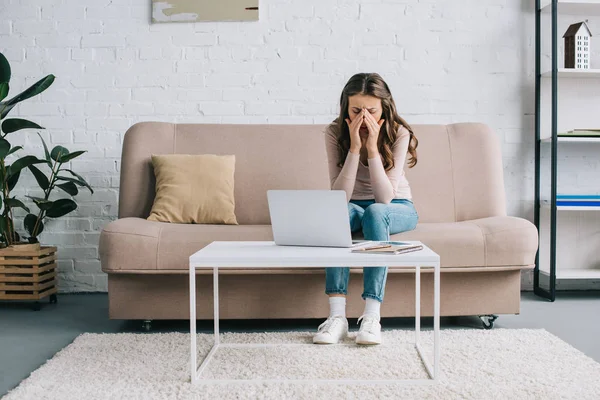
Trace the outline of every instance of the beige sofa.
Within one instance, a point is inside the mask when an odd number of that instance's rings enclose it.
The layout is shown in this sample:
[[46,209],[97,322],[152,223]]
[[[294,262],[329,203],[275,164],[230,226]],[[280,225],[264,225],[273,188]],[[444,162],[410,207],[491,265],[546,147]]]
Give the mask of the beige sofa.
[[[330,189],[323,133],[325,125],[263,125],[179,124],[147,122],[133,125],[125,135],[123,145],[118,219],[105,226],[100,237],[100,255],[102,270],[108,274],[109,314],[111,319],[185,319],[189,318],[188,256],[215,240],[272,240],[266,193],[267,189]],[[443,316],[518,314],[520,309],[521,270],[533,268],[538,242],[536,227],[527,220],[506,215],[502,160],[497,136],[484,124],[463,123],[447,125],[414,125],[414,130],[419,140],[417,167],[406,170],[420,219],[415,231],[392,235],[393,239],[420,240],[441,255],[441,312]],[[147,221],[154,197],[154,179],[150,155],[172,153],[203,154],[236,154],[235,191],[236,215],[240,226],[171,224]],[[328,316],[328,302],[324,290],[324,270],[224,271],[220,281],[221,318],[228,319],[320,318]],[[414,273],[390,271],[382,311],[384,317],[414,316]],[[197,275],[198,319],[212,319],[212,276],[209,270]],[[360,268],[351,275],[348,300],[348,317],[358,317],[362,309],[362,274]],[[422,279],[422,313],[432,315],[432,274],[426,272]],[[483,322],[489,328],[491,319]]]

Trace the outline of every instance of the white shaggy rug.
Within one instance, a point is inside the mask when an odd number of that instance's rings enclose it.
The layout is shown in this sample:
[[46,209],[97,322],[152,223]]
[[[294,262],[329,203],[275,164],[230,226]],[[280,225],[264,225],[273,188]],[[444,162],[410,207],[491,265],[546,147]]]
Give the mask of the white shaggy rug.
[[[508,329],[489,330],[445,330],[441,331],[442,379],[438,384],[401,386],[397,384],[353,385],[322,383],[266,383],[246,382],[230,384],[207,383],[191,386],[189,376],[189,333],[150,334],[82,334],[5,396],[3,400],[32,399],[83,399],[87,400],[104,399],[314,399],[321,398],[368,399],[372,398],[451,399],[600,399],[600,364],[544,330]],[[384,345],[374,347],[344,346],[317,346],[249,348],[220,348],[204,376],[223,379],[274,378],[398,378],[409,379],[426,377],[426,373],[411,343],[414,337],[413,331],[384,331]],[[289,332],[285,333],[225,333],[221,341],[239,343],[262,342],[311,343],[311,332]],[[200,358],[210,349],[211,335],[198,334]],[[426,353],[431,354],[432,333],[423,331],[422,340]],[[353,333],[346,343],[352,345]]]

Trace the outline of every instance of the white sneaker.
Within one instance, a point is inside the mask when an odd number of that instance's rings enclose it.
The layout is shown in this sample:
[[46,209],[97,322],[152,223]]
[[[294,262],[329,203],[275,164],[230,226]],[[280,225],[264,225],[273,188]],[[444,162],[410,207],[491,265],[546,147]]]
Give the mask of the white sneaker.
[[318,331],[313,337],[313,344],[336,344],[341,339],[346,337],[348,333],[348,322],[346,318],[342,316],[336,316],[334,317],[330,317],[323,323],[318,327]]
[[363,345],[370,345],[381,344],[382,339],[381,337],[381,333],[380,316],[373,314],[363,314],[358,320],[358,322],[362,321],[359,331],[356,337],[356,343]]

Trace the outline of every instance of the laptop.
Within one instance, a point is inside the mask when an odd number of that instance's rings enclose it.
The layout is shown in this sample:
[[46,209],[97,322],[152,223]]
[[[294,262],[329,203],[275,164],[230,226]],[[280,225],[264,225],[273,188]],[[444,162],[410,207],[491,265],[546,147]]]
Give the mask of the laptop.
[[344,190],[268,190],[267,195],[274,240],[277,245],[293,246],[336,247],[354,248],[366,245],[372,242],[365,240],[352,240],[346,194]]

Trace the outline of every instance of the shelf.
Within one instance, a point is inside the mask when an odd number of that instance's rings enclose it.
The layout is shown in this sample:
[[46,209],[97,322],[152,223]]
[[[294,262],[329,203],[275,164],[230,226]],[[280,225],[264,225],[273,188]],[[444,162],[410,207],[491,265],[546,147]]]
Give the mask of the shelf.
[[[556,275],[557,279],[600,279],[600,269],[567,269],[559,270],[557,267]],[[549,271],[545,271],[540,268],[540,273],[546,276],[550,276]]]
[[[558,71],[558,78],[583,79],[600,79],[600,69],[587,69],[560,68]],[[547,78],[551,78],[553,72],[547,71],[542,73],[542,77]],[[598,7],[600,10],[600,2]]]
[[[585,16],[596,15],[600,15],[600,1],[596,0],[581,0],[577,1],[569,0],[558,0],[558,14],[577,15]],[[551,12],[551,0],[541,0],[541,11],[547,13]]]
[[[600,206],[562,206],[558,205],[556,210],[573,211],[596,211],[600,210]],[[542,203],[541,206],[542,208],[549,209],[550,207],[550,203]]]
[[[600,143],[600,137],[557,137],[559,143],[562,142],[584,142],[588,143],[592,142],[596,142]],[[541,142],[550,143],[552,142],[552,138],[548,136],[548,138],[541,139]]]

